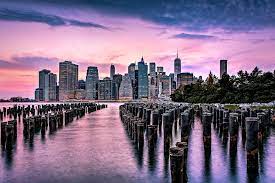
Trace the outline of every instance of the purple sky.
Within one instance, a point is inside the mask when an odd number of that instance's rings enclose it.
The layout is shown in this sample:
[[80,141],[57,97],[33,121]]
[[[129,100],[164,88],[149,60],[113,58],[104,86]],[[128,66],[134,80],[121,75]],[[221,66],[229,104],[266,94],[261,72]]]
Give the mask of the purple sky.
[[111,1],[107,0],[97,1],[76,0],[58,1],[48,0],[40,1],[23,0],[10,2],[2,0],[0,4],[0,98],[7,98],[14,96],[33,97],[34,90],[38,85],[38,70],[46,68],[58,75],[58,61],[70,60],[80,65],[80,79],[85,79],[85,73],[88,66],[98,66],[101,78],[109,75],[109,68],[111,63],[116,66],[116,71],[123,74],[127,71],[127,66],[132,62],[139,61],[142,55],[147,63],[154,62],[158,65],[164,66],[166,72],[173,72],[173,61],[176,56],[176,50],[179,49],[179,56],[182,61],[182,72],[192,72],[197,76],[201,75],[205,78],[211,69],[215,75],[219,75],[219,59],[228,59],[229,74],[234,74],[241,69],[250,71],[256,66],[265,71],[275,70],[275,16],[274,12],[275,2],[271,0],[257,1],[226,0],[222,1],[198,0],[172,0],[167,2],[155,0],[149,1],[129,1],[123,0]]

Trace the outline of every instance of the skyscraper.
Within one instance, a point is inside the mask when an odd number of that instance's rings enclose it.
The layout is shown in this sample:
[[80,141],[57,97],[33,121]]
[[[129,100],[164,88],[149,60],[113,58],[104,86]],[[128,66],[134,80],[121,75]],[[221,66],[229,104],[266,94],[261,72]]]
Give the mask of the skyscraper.
[[151,75],[155,75],[156,73],[156,64],[154,63],[150,63],[149,66],[149,74]]
[[136,67],[135,63],[131,63],[128,67],[128,74],[131,80],[133,81],[135,78],[135,67]]
[[98,93],[98,99],[101,100],[112,100],[112,80],[109,80],[111,79],[107,77],[102,80],[99,80]]
[[140,62],[138,62],[138,97],[139,99],[144,98],[148,98],[148,66],[149,65],[145,64],[143,57],[142,57]]
[[112,64],[111,63],[110,70],[110,78],[112,81],[114,74],[115,76],[115,66]]
[[175,81],[177,81],[177,75],[181,73],[181,61],[179,57],[178,58],[178,53],[177,51],[177,56],[175,60],[174,61],[174,71]]
[[42,89],[42,101],[48,101],[49,99],[49,76],[50,70],[42,69],[44,70],[39,71],[39,88]]
[[59,62],[59,100],[64,101],[64,100],[73,99],[75,98],[75,93],[78,86],[78,65],[74,64],[70,61]]
[[99,81],[98,68],[96,67],[91,67],[91,66],[87,68],[86,81],[86,99],[93,100],[97,99],[98,81]]
[[177,87],[188,85],[193,83],[193,78],[194,80],[193,73],[191,73],[185,72],[187,73],[182,73],[178,74],[177,81]]
[[131,82],[131,80],[128,74],[125,74],[122,78],[121,84],[119,90],[119,99],[131,99],[133,95],[132,87]]
[[149,98],[157,98],[157,82],[156,84],[157,80],[156,69],[156,64],[154,63],[150,63],[149,66],[149,74],[148,79],[149,81],[148,85],[149,83]]
[[35,101],[40,102],[38,101],[43,101],[43,89],[39,88],[38,87],[35,91]]
[[57,75],[52,73],[49,73],[49,90],[48,97],[48,101],[55,101],[57,100],[56,96],[57,84]]
[[[51,73],[51,71],[49,70],[44,69],[40,71],[39,72],[39,90],[40,101],[56,101],[56,94],[57,78],[56,74]],[[40,94],[41,94],[43,95],[40,96]]]
[[121,85],[122,79],[122,75],[120,74],[115,74],[114,76],[113,74],[112,87],[112,99],[117,100],[119,99],[119,89]]
[[223,74],[227,74],[227,60],[220,60],[220,78],[222,78]]

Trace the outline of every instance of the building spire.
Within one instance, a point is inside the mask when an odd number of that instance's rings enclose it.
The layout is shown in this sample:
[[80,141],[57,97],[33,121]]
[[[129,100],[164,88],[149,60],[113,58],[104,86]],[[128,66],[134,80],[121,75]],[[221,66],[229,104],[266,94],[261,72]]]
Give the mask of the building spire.
[[178,57],[178,48],[177,50],[177,59]]

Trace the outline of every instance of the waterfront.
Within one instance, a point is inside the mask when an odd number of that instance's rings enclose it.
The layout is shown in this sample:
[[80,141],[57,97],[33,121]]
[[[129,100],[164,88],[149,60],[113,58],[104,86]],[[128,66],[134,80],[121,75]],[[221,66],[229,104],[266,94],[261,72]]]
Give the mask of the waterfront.
[[[134,144],[129,137],[119,117],[119,103],[108,103],[108,108],[89,114],[73,122],[52,134],[46,134],[45,138],[41,138],[41,134],[36,134],[33,141],[24,140],[23,133],[23,125],[21,121],[17,125],[17,129],[18,133],[17,142],[12,152],[1,151],[0,170],[0,181],[3,182],[98,182],[170,182],[170,167],[165,160],[163,150],[163,133],[159,133],[159,135],[155,151],[149,151],[145,140],[143,151],[137,151]],[[246,159],[245,148],[242,143],[241,135],[239,135],[237,153],[236,159],[232,159],[229,155],[228,143],[224,145],[214,129],[212,129],[212,146],[210,159],[204,157],[204,153],[202,137],[202,127],[198,117],[196,118],[190,136],[187,166],[187,174],[190,182],[248,182],[246,170]],[[275,168],[275,130],[271,128],[269,136],[264,142],[264,150],[260,152],[259,175],[251,178],[260,182],[275,182],[275,176],[273,172]],[[173,130],[173,145],[180,140],[180,131]]]

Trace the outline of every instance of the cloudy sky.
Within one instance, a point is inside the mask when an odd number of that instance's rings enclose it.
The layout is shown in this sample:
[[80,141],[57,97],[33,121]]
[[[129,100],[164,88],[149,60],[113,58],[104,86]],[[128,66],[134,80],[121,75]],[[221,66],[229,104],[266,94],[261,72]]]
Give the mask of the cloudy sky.
[[101,78],[109,75],[109,67],[111,63],[115,64],[117,72],[126,73],[128,64],[139,60],[143,54],[145,62],[154,62],[165,67],[167,73],[173,72],[173,62],[178,48],[182,64],[182,72],[192,72],[197,76],[201,75],[205,77],[210,71],[219,76],[219,59],[229,59],[229,73],[234,74],[241,69],[251,71],[256,65],[265,70],[275,70],[275,0],[153,0],[58,0],[15,0],[11,1],[1,0],[0,5],[0,98],[7,98],[13,96],[33,97],[34,90],[38,85],[38,73],[40,69],[47,68],[58,74],[58,61],[71,60],[80,66],[80,79],[84,79],[87,66],[98,66]]

